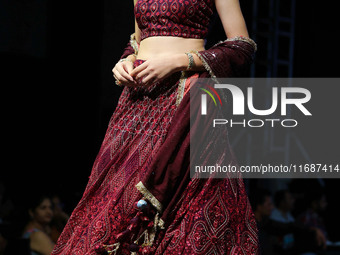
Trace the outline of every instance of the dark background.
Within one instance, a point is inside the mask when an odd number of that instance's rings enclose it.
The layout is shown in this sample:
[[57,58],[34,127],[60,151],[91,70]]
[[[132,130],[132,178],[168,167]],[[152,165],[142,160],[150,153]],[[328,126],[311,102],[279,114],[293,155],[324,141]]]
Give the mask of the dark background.
[[[67,210],[71,211],[82,195],[94,160],[101,144],[109,119],[115,108],[122,89],[114,84],[111,70],[119,58],[134,29],[133,10],[133,1],[112,1],[102,0],[89,2],[21,0],[6,1],[0,0],[0,43],[2,115],[2,163],[0,179],[5,185],[7,194],[19,202],[23,195],[31,190],[52,190],[60,194],[65,202]],[[338,77],[339,43],[336,38],[338,25],[336,21],[336,7],[317,1],[297,1],[297,16],[295,43],[294,77]],[[304,142],[313,157],[324,157],[330,160],[339,160],[339,125],[315,125],[305,132]],[[329,200],[329,226],[335,238],[340,239],[335,230],[339,228],[337,201],[339,180],[326,180]],[[323,116],[327,124],[327,118],[338,118],[338,94],[325,95],[325,102],[334,102],[331,114]],[[240,0],[242,9],[251,33],[251,13],[252,0]],[[209,45],[226,38],[221,25],[217,23],[214,29],[214,37],[210,37]],[[316,106],[321,102],[314,102]]]

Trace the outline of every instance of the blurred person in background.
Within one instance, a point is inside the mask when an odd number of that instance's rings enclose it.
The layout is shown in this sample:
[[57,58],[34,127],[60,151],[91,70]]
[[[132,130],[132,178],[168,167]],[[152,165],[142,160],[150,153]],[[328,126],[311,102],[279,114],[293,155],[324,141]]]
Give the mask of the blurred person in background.
[[[271,219],[279,222],[286,223],[295,222],[295,220],[291,212],[293,209],[295,200],[293,196],[290,192],[289,190],[285,189],[284,190],[280,190],[275,193],[274,199],[275,207],[272,212],[270,216]],[[293,248],[294,244],[294,237],[293,233],[289,233],[279,237],[279,239],[280,247],[284,250],[288,250]]]
[[305,253],[300,255],[331,255],[340,254],[340,242],[333,242],[329,239],[329,235],[325,225],[323,216],[322,216],[326,209],[328,204],[325,192],[323,188],[316,188],[305,193],[304,199],[305,197],[306,206],[305,210],[297,216],[297,221],[301,222],[305,227],[321,229],[319,230],[324,234],[327,246],[327,249],[320,249],[320,247],[311,245],[309,250]]
[[63,204],[59,195],[56,194],[52,196],[53,210],[53,217],[50,225],[51,227],[51,237],[54,243],[56,243],[59,237],[69,218],[69,216],[64,210],[64,204]]
[[28,207],[28,212],[30,219],[24,228],[23,234],[23,238],[26,238],[30,240],[31,255],[50,255],[55,245],[51,238],[51,229],[49,224],[51,223],[53,216],[53,211],[52,202],[50,198],[44,194],[40,196],[33,196]]
[[293,233],[302,236],[307,236],[313,238],[308,240],[312,241],[311,245],[313,245],[315,242],[318,247],[326,248],[326,239],[322,231],[315,227],[306,227],[296,222],[283,223],[272,219],[270,217],[274,208],[274,204],[273,202],[271,193],[266,189],[258,189],[250,195],[250,202],[254,212],[259,232],[259,239],[260,245],[261,255],[273,255],[290,254],[288,255],[298,254],[291,251],[287,252],[283,251],[280,247],[280,242],[278,242],[278,237],[286,234]]
[[325,226],[324,221],[321,215],[326,209],[327,205],[326,195],[322,189],[318,189],[308,192],[305,197],[307,203],[307,207],[305,211],[301,213],[298,217],[298,220],[304,224],[305,225],[311,227],[316,227],[322,230],[323,233],[328,240],[328,234]]

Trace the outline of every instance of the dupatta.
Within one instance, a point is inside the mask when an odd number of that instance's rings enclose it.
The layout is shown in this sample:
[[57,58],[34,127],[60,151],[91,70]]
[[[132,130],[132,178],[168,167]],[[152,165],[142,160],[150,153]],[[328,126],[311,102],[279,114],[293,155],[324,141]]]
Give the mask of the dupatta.
[[[118,250],[120,243],[124,243],[131,232],[138,232],[136,241],[129,246],[132,253],[143,250],[143,254],[152,254],[156,248],[153,245],[156,233],[160,230],[159,236],[165,233],[164,231],[172,221],[174,215],[173,211],[175,206],[179,201],[190,180],[190,133],[201,132],[203,131],[198,129],[198,123],[202,115],[197,114],[190,120],[190,97],[194,94],[186,93],[183,97],[173,118],[166,137],[163,144],[153,159],[147,170],[145,175],[136,187],[143,196],[143,202],[146,201],[153,206],[147,206],[145,203],[140,203],[140,210],[131,221],[131,225],[124,231],[116,235],[116,243],[110,246],[115,247],[114,251]],[[195,52],[204,65],[205,71],[198,72],[198,78],[216,78],[239,77],[245,75],[249,69],[257,49],[254,41],[249,38],[238,36],[217,43],[209,49]],[[222,158],[231,164],[237,165],[236,159],[227,139],[227,147],[218,155],[211,155],[209,152],[213,145],[212,143],[204,144],[203,148],[196,148],[194,153],[199,157],[209,157],[218,160]],[[132,34],[130,40],[121,57],[121,59],[138,52],[139,46],[135,39],[134,34]],[[199,108],[200,101],[196,100],[191,107]],[[144,236],[144,243],[141,245],[136,244]],[[237,185],[238,181],[234,178],[229,181]],[[201,135],[203,136],[209,133],[207,128]],[[199,179],[203,186],[205,179]],[[151,227],[151,231],[146,230]]]
[[[154,157],[145,177],[136,186],[137,188],[162,216],[160,218],[160,226],[167,227],[167,222],[171,222],[169,213],[181,194],[186,185],[190,179],[189,155],[190,149],[190,132],[198,132],[197,124],[201,115],[194,116],[195,121],[191,120],[193,123],[190,125],[190,96],[198,96],[187,93],[182,100],[173,119],[166,138],[162,146],[156,156]],[[215,78],[238,77],[245,75],[253,61],[254,55],[257,49],[255,42],[249,38],[243,37],[235,37],[218,43],[206,50],[195,52],[203,63],[206,70],[199,74],[199,78]],[[231,163],[237,164],[235,157],[228,142],[228,148],[223,152],[227,152]],[[193,107],[199,109],[198,100],[195,99]],[[212,121],[207,118],[207,122]],[[215,79],[216,83],[219,80]]]

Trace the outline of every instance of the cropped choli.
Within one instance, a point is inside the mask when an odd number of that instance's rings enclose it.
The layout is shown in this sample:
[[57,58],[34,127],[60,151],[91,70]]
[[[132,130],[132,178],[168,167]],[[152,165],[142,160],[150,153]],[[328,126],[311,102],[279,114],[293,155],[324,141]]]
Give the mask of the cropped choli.
[[206,37],[210,20],[215,8],[215,4],[214,0],[138,0],[135,5],[134,12],[137,24],[141,31],[141,40],[151,36],[175,36],[187,38],[196,38],[201,39]]

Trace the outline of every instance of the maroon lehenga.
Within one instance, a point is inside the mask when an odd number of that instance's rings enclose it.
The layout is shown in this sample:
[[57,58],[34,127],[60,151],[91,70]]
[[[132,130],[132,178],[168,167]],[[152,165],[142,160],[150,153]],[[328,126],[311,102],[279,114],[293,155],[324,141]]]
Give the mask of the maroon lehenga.
[[[189,165],[190,131],[190,95],[195,78],[224,77],[239,76],[250,64],[257,46],[248,38],[236,37],[218,43],[207,50],[196,52],[202,61],[206,70],[201,72],[185,71],[177,72],[148,88],[138,87],[124,87],[117,106],[109,123],[106,134],[96,159],[83,196],[71,215],[52,253],[53,255],[62,254],[74,255],[107,254],[259,254],[259,246],[255,218],[246,193],[242,178],[210,178],[206,179],[190,178]],[[230,164],[238,164],[229,146],[225,152]],[[123,53],[122,58],[135,51],[131,40]],[[148,201],[148,207],[141,209],[136,206],[139,200]],[[142,64],[144,60],[138,59],[133,63],[135,67]]]

